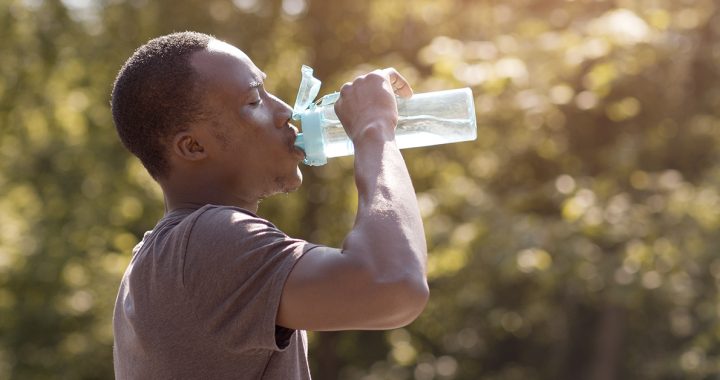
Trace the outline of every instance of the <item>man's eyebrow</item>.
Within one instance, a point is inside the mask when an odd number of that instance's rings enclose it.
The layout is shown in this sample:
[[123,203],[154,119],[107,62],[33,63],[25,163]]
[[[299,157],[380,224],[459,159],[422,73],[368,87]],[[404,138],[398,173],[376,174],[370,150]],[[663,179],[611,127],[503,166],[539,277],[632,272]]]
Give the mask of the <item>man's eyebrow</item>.
[[249,85],[249,89],[253,89],[258,88],[263,86],[263,79],[267,78],[267,76],[264,72],[260,72],[260,78],[256,77],[257,78],[252,81],[251,81]]

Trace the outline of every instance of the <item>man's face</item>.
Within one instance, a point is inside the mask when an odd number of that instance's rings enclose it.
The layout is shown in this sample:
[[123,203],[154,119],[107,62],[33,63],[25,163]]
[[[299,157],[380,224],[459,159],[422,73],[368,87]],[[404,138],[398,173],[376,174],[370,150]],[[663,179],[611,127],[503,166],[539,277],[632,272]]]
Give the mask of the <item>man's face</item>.
[[289,124],[292,108],[265,90],[263,84],[265,76],[242,51],[224,42],[212,40],[207,50],[193,54],[191,62],[197,73],[204,105],[209,115],[209,121],[203,124],[206,148],[212,161],[211,170],[216,171],[222,185],[239,195],[248,194],[262,198],[275,193],[292,191],[300,186],[303,177],[297,165],[303,158],[303,152],[293,146],[298,131]]

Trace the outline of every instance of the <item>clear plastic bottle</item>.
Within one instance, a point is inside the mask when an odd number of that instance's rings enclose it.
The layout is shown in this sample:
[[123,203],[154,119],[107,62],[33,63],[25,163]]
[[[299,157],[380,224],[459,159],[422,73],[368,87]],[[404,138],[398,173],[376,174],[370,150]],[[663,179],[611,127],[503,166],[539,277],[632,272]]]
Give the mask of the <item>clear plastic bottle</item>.
[[[472,93],[469,88],[415,94],[409,99],[397,98],[399,119],[396,131],[396,141],[400,149],[475,140],[477,136],[476,118]],[[295,144],[306,152],[305,164],[314,166],[323,165],[327,162],[327,158],[352,155],[354,151],[353,144],[345,132],[334,111],[334,104],[338,97],[338,93],[328,94],[316,103],[305,104],[316,95],[319,88],[319,81],[311,76],[313,69],[303,66],[303,80],[294,111],[293,118],[301,121],[303,133],[298,136]]]

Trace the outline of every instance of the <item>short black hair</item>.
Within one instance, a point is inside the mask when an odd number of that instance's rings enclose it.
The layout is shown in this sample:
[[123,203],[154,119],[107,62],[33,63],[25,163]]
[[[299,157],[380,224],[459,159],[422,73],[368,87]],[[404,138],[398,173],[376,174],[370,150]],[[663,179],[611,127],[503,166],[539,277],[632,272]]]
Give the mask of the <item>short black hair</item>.
[[163,177],[168,173],[169,165],[164,144],[169,136],[186,128],[189,123],[199,119],[203,113],[195,71],[189,61],[193,53],[206,49],[213,36],[195,32],[179,32],[155,38],[138,48],[121,68],[113,85],[111,104],[113,119],[120,139],[127,149],[138,157],[153,178],[157,179]]

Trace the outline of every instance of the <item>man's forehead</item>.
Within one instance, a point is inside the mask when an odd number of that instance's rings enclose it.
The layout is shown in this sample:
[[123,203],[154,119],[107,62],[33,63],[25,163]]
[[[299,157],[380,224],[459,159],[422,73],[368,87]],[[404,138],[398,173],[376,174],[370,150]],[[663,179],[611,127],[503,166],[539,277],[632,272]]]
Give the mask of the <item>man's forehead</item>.
[[257,87],[262,85],[263,81],[266,77],[265,73],[261,71],[243,51],[236,47],[223,41],[211,39],[207,47],[207,51],[229,55],[241,60],[245,63],[250,71],[253,78],[250,83],[250,87]]
[[[246,79],[241,81],[248,83],[250,88],[262,86],[263,81],[267,77],[252,61],[243,51],[234,46],[219,40],[212,39],[208,44],[207,48],[204,53],[194,57],[193,60],[204,68],[200,69],[211,76],[209,77],[224,76],[225,80],[231,80],[227,75],[234,77],[240,72],[244,71],[248,74],[243,75]],[[239,62],[245,68],[240,71],[229,67],[234,66]],[[220,62],[236,62],[228,66]]]

